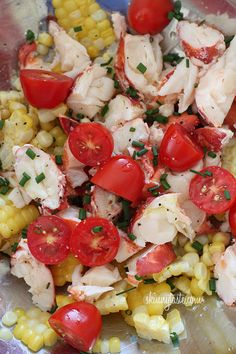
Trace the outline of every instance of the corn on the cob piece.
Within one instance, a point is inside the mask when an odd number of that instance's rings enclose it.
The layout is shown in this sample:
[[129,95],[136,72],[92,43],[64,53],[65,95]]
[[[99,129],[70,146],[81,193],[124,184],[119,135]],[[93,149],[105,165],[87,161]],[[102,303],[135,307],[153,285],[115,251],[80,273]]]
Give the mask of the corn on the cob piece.
[[121,349],[121,343],[119,338],[117,337],[112,337],[108,340],[104,340],[98,339],[92,349],[92,352],[95,353],[100,353],[105,354],[112,353],[110,354],[120,353]]
[[54,281],[54,284],[57,286],[62,286],[66,284],[67,282],[71,282],[72,280],[72,274],[76,266],[80,264],[78,260],[72,255],[70,254],[64,261],[56,265],[51,266],[51,270]]
[[162,342],[166,343],[170,343],[170,336],[169,325],[167,321],[161,316],[149,316],[148,314],[142,313],[136,313],[133,318],[136,330],[138,335],[142,338],[150,340],[155,339]]
[[174,309],[168,313],[166,319],[169,325],[170,333],[171,333],[175,332],[178,336],[179,335],[184,332],[185,329],[184,324],[181,318],[180,313],[177,309]]
[[110,46],[115,40],[115,36],[114,31],[105,11],[93,0],[85,0],[81,1],[75,0],[62,1],[54,0],[52,2],[55,9],[55,14],[58,20],[59,25],[63,27],[71,36],[81,42],[87,49],[89,55],[93,58],[97,57],[104,48]]

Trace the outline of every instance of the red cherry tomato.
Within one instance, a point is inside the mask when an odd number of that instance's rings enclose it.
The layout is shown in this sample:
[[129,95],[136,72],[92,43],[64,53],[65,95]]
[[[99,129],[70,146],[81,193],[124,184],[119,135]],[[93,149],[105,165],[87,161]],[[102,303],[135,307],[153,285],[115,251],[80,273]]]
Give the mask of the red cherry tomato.
[[162,31],[170,22],[168,18],[168,13],[173,10],[173,5],[172,1],[168,0],[162,1],[164,0],[132,0],[128,10],[128,19],[130,27],[140,34],[155,34]]
[[66,222],[62,219],[56,216],[40,216],[37,220],[33,222],[29,225],[27,234],[28,244],[30,251],[35,258],[41,262],[50,265],[57,264],[64,260],[68,256],[69,252],[69,243],[71,232],[70,228]]
[[113,151],[114,145],[113,139],[111,134],[105,127],[98,123],[83,123],[78,125],[69,135],[68,143],[71,151],[75,158],[86,165],[91,166],[95,166],[102,163],[106,162],[110,158]]
[[59,121],[62,128],[67,135],[69,135],[69,134],[72,130],[79,125],[79,122],[74,119],[71,118],[66,116],[59,116]]
[[79,260],[83,265],[91,267],[103,265],[108,263],[112,261],[116,255],[119,247],[119,243],[120,239],[119,234],[117,229],[111,222],[106,219],[97,217],[91,217],[82,221],[78,225],[74,230],[71,237],[70,245],[71,251]]
[[231,129],[235,129],[234,124],[236,124],[236,101],[235,99],[231,107],[231,108],[228,113],[224,121],[224,124],[229,125],[229,126]]
[[[200,173],[202,175],[197,175],[191,180],[189,192],[190,193],[190,197],[194,204],[198,206],[201,209],[210,214],[219,214],[224,212],[232,206],[236,199],[236,181],[234,177],[231,173],[224,169],[220,167],[215,166],[211,166],[203,169]],[[211,176],[207,176],[210,172]]]
[[21,46],[18,53],[18,57],[19,63],[21,68],[25,67],[29,60],[30,62],[31,58],[33,58],[37,50],[37,46],[35,42],[31,42],[33,43],[26,43]]
[[236,204],[235,204],[230,208],[229,215],[229,222],[231,229],[231,231],[234,237],[236,238]]
[[195,130],[195,127],[199,125],[200,122],[198,117],[195,115],[194,114],[190,115],[188,113],[184,113],[179,116],[177,116],[173,115],[169,117],[169,120],[167,124],[166,125],[162,125],[162,129],[167,129],[170,125],[174,123],[178,123],[190,133]]
[[96,340],[100,334],[102,326],[102,321],[100,313],[94,305],[84,302],[76,302],[62,307],[55,312],[49,319],[49,324],[58,335],[63,338],[63,340],[72,346],[80,351],[90,351]]
[[144,174],[141,168],[138,163],[131,158],[127,156],[122,155],[118,155],[111,158],[107,163],[102,166],[94,176],[91,181],[95,184],[106,190],[124,198],[134,203],[138,201],[141,197],[142,193],[142,189],[144,185]]
[[165,134],[161,143],[159,154],[159,159],[162,164],[167,166],[174,171],[179,172],[185,171],[193,166],[200,160],[203,158],[204,154],[202,150],[195,142],[181,125],[176,123],[171,125],[167,130]]
[[33,106],[37,108],[45,108],[49,109],[53,108],[57,106],[64,101],[68,97],[71,88],[73,84],[73,79],[66,76],[58,73],[41,70],[28,69],[24,69],[20,71],[20,79],[24,94],[29,103]]

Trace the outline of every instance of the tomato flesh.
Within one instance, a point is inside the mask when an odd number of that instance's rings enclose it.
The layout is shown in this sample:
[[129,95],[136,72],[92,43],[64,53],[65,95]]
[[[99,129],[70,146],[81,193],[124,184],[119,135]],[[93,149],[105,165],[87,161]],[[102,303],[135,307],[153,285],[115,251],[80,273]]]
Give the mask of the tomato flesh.
[[70,228],[66,222],[62,219],[56,216],[52,215],[53,216],[40,216],[37,220],[30,224],[28,230],[27,234],[28,244],[30,251],[34,257],[42,263],[50,265],[57,264],[61,262],[68,256],[69,252],[69,243],[71,232]]
[[36,52],[37,50],[37,46],[35,42],[31,42],[33,43],[26,43],[21,46],[18,53],[18,57],[19,63],[22,68],[26,66],[27,62],[31,55],[33,56]]
[[[190,194],[190,198],[196,206],[210,214],[219,214],[224,212],[230,208],[234,203],[236,199],[236,181],[234,177],[231,173],[224,169],[220,167],[215,166],[211,166],[204,169],[200,172],[203,175],[197,175],[191,180],[189,192]],[[207,175],[210,171],[211,176],[206,175],[207,172]]]
[[164,136],[160,146],[159,157],[160,162],[171,169],[176,172],[181,172],[187,170],[193,166],[204,157],[203,151],[195,142],[186,131],[180,124],[176,123],[169,126]]
[[128,19],[130,27],[140,34],[155,34],[160,32],[168,25],[170,21],[168,18],[168,13],[173,10],[173,3],[169,0],[132,0],[128,10]]
[[[117,229],[111,222],[106,219],[97,217],[90,217],[80,222],[74,230],[71,237],[70,246],[71,251],[79,260],[83,265],[91,267],[103,265],[108,263],[112,261],[115,257],[117,253],[119,246],[120,239],[119,234]],[[96,227],[100,227],[102,229],[99,231],[94,231]]]
[[59,116],[59,121],[62,128],[67,135],[69,135],[69,134],[72,130],[79,125],[79,122],[74,119],[71,118],[66,116]]
[[65,341],[73,347],[81,351],[90,351],[96,340],[100,334],[102,325],[102,321],[101,316],[99,312],[95,306],[89,303],[83,302],[76,302],[62,307],[55,312],[49,319],[49,324],[55,331]]
[[236,239],[236,204],[235,204],[230,208],[229,215],[229,222],[231,230],[231,232]]
[[113,139],[111,134],[105,127],[98,123],[81,123],[70,132],[68,141],[70,149],[75,158],[81,162],[88,166],[95,166],[101,164],[105,162],[110,158],[113,151],[114,145]]
[[131,158],[127,156],[123,155],[119,155],[111,158],[107,163],[103,165],[93,177],[91,181],[95,184],[106,190],[124,198],[134,203],[141,199],[143,186],[144,186],[144,174],[141,168],[138,163]]
[[73,84],[73,79],[66,76],[58,73],[50,72],[44,70],[28,69],[24,69],[20,71],[20,79],[24,94],[29,103],[33,106],[37,108],[42,108],[51,109],[57,106],[61,103],[65,101],[69,94],[71,88]]
[[235,130],[234,124],[235,126],[236,122],[236,100],[233,101],[235,102],[233,102],[231,107],[224,121],[224,124],[229,125],[229,128]]

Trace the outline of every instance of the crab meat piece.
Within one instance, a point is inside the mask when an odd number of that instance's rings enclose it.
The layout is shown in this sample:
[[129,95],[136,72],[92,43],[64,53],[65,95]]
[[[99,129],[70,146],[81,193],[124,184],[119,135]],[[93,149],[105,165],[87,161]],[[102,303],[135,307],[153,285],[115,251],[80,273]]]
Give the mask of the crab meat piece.
[[21,238],[21,240],[16,251],[11,258],[11,273],[18,278],[24,278],[25,281],[30,288],[29,291],[32,295],[32,299],[33,303],[37,306],[43,311],[49,311],[54,304],[55,294],[54,284],[51,272],[44,264],[39,262],[34,258],[30,252],[27,244],[27,240]]
[[56,215],[66,220],[70,220],[75,222],[78,223],[80,222],[79,215],[79,208],[73,206],[63,210],[57,213]]
[[[114,148],[114,152],[115,154],[119,154],[126,153],[128,150],[132,145],[132,141],[138,140],[143,142],[147,142],[149,139],[150,131],[148,126],[141,118],[137,118],[137,119],[130,121],[126,123],[121,127],[117,129],[113,132]],[[131,128],[135,128],[135,131],[130,130]]]
[[177,26],[177,32],[180,38],[181,45],[187,57],[189,57],[195,65],[202,67],[215,61],[225,52],[226,47],[223,34],[217,30],[205,24],[198,25],[197,23],[192,23],[188,21],[180,21]]
[[49,25],[49,32],[52,36],[54,40],[55,48],[57,54],[54,61],[51,65],[52,68],[60,62],[62,71],[64,72],[64,74],[70,77],[75,78],[87,68],[91,64],[90,58],[87,52],[86,48],[77,41],[69,36],[56,22],[50,20]]
[[[157,83],[163,67],[162,52],[159,44],[163,37],[159,35],[154,36],[152,43],[150,40],[150,35],[142,35],[144,36],[137,35],[125,34],[120,40],[118,51],[115,64],[116,74],[124,92],[129,86],[132,86],[142,94],[153,97],[157,96]],[[139,64],[143,65],[144,72],[139,71],[138,68]]]
[[199,232],[205,223],[206,222],[207,214],[199,208],[190,200],[185,200],[181,203],[181,207],[184,211],[191,221],[191,226],[193,230],[197,233],[199,233]]
[[116,255],[115,260],[119,263],[121,263],[128,259],[141,250],[141,248],[128,238],[127,234],[121,230],[117,230],[119,231],[120,238],[120,242],[118,251]]
[[91,212],[93,216],[97,216],[108,219],[108,220],[112,220],[118,216],[121,212],[122,210],[122,206],[120,202],[118,201],[118,197],[115,195],[97,186],[95,186],[92,191],[91,198]]
[[118,268],[110,264],[109,264],[102,266],[98,266],[91,268],[82,276],[81,281],[83,284],[88,285],[92,285],[104,287],[107,287],[117,282],[122,279],[119,272]]
[[192,226],[192,222],[180,205],[183,199],[180,193],[170,193],[158,197],[154,199],[138,213],[133,222],[132,227],[132,233],[137,237],[135,243],[143,248],[147,242],[157,245],[161,245],[171,241],[174,239],[178,232],[182,233],[191,240],[195,237],[195,233]]
[[150,127],[150,143],[151,145],[155,145],[159,147],[164,136],[164,132],[162,128],[160,128],[158,123],[157,122],[153,122],[155,123]]
[[117,39],[119,40],[121,36],[124,36],[127,31],[127,26],[125,17],[118,12],[114,12],[116,13],[112,13],[111,17],[115,34]]
[[198,110],[202,117],[211,125],[215,127],[221,127],[227,114],[228,114],[234,100],[236,93],[236,63],[235,59],[236,53],[236,36],[230,43],[229,47],[226,51],[223,56],[219,58],[218,62],[211,66],[204,76],[201,78],[195,93],[195,98]]
[[137,118],[141,118],[144,114],[145,110],[145,106],[143,103],[133,100],[130,98],[126,96],[120,94],[110,101],[109,106],[109,110],[106,115],[105,117],[105,121],[104,123],[107,128],[113,131],[114,130],[118,127],[123,125],[126,121],[130,121]]
[[9,194],[8,195],[8,199],[11,200],[14,205],[18,208],[22,208],[27,205],[33,200],[19,184],[17,180],[16,176],[14,172],[4,172],[6,173],[2,173],[2,177],[3,177],[7,178],[10,184],[10,188],[11,186],[13,188]]
[[215,266],[214,274],[217,279],[216,284],[216,291],[218,295],[222,298],[226,305],[231,306],[235,304],[236,300],[236,244],[231,245],[233,246],[228,247],[218,260]]
[[[15,162],[14,166],[15,172],[18,182],[20,182],[25,172],[30,178],[26,183],[23,188],[30,197],[35,200],[39,200],[44,208],[48,208],[52,210],[57,209],[59,206],[64,194],[64,189],[66,181],[63,173],[59,169],[54,161],[50,155],[39,149],[34,146],[28,144],[21,147],[14,147],[13,151],[15,158]],[[31,159],[26,153],[27,149],[31,149],[36,155],[35,159]],[[41,175],[45,178],[39,183],[37,183],[36,178],[37,176]]]
[[72,109],[75,114],[81,113],[90,118],[94,117],[108,101],[112,98],[115,93],[114,84],[113,80],[106,76],[107,72],[106,68],[102,67],[98,64],[94,64],[86,69],[76,80],[75,85],[70,95],[67,100],[68,107]]
[[192,104],[194,100],[195,86],[198,81],[198,76],[199,70],[189,59],[185,58],[176,66],[175,70],[173,70],[164,78],[160,84],[160,88],[157,94],[162,97],[170,96],[172,101],[174,94],[176,101],[179,100],[179,106],[178,110],[180,114],[186,111],[188,107]]

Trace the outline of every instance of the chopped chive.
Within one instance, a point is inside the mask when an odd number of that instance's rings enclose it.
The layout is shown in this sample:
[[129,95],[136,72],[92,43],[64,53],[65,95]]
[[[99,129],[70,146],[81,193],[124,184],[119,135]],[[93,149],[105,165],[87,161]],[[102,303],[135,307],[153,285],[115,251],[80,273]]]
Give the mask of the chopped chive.
[[147,153],[148,151],[149,150],[145,148],[137,152],[137,156],[140,157]]
[[144,279],[143,283],[146,284],[153,284],[157,282],[153,279]]
[[160,182],[164,189],[167,190],[171,188],[170,184],[167,182],[167,180],[168,174],[164,173],[166,174],[162,174],[160,178]]
[[22,229],[21,235],[23,239],[26,239],[27,237],[27,228],[23,228],[25,229]]
[[5,122],[4,120],[0,120],[0,130],[2,130],[4,126]]
[[136,130],[136,128],[132,127],[131,127],[129,131],[131,132],[135,132]]
[[107,68],[107,73],[110,74],[114,73],[113,72],[113,68],[111,67],[107,67],[106,70]]
[[190,67],[190,63],[188,57],[186,60],[186,67],[189,68]]
[[129,310],[125,310],[125,314],[129,316],[130,316],[132,315],[132,311],[128,309]]
[[48,282],[46,288],[47,290],[50,286],[50,282]]
[[174,4],[174,8],[175,12],[179,13],[182,7],[181,1],[177,0],[179,1],[175,1]]
[[158,156],[158,152],[156,146],[152,146],[152,152],[154,157],[157,157]]
[[83,204],[89,204],[91,201],[91,196],[87,194],[86,193],[83,197]]
[[74,32],[81,32],[83,30],[82,26],[78,26],[73,28]]
[[130,233],[127,234],[127,235],[129,239],[133,241],[137,238],[134,234]]
[[121,222],[117,222],[116,226],[121,229],[123,229],[127,228],[128,224],[129,226],[129,221],[119,221]]
[[161,101],[157,100],[156,103],[160,106],[164,105],[163,104]]
[[175,286],[170,278],[166,280],[166,283],[170,286],[171,290],[175,289]]
[[79,218],[80,220],[84,220],[86,218],[86,214],[87,214],[85,209],[84,208],[80,208],[79,213]]
[[226,36],[224,40],[227,48],[228,48],[230,44],[234,37],[234,35],[230,35],[232,36]]
[[30,156],[30,159],[34,160],[36,156],[36,153],[30,148],[28,148],[26,152],[26,154],[29,158]]
[[173,11],[172,11],[168,13],[168,19],[171,20],[175,17],[175,15]]
[[137,156],[137,151],[135,149],[132,156],[132,157],[135,161]]
[[205,171],[204,171],[203,175],[206,177],[207,176],[211,177],[213,175],[212,172],[211,172],[207,170]]
[[41,173],[41,174],[35,177],[35,180],[38,185],[40,183],[46,178],[44,173]]
[[212,176],[212,172],[211,172],[207,170],[203,172],[204,173],[191,169],[190,168],[190,172],[194,173],[203,177],[207,177],[207,176],[211,177]]
[[163,56],[163,61],[171,64],[172,65],[179,64],[184,58],[185,57],[180,57],[179,54],[175,53],[170,53],[168,54]]
[[84,114],[80,113],[79,112],[76,116],[77,119],[80,120],[84,118],[85,117]]
[[162,124],[167,124],[169,120],[169,118],[165,116],[159,114],[154,117],[154,121],[155,121]]
[[138,98],[138,94],[136,90],[132,87],[131,86],[126,90],[126,94],[133,98]]
[[132,146],[135,147],[144,148],[145,144],[139,141],[132,141]]
[[158,185],[153,187],[148,188],[148,191],[152,192],[155,191],[156,191],[161,187]]
[[69,108],[66,113],[66,114],[68,117],[72,117],[73,113],[73,110]]
[[196,242],[193,242],[191,246],[199,252],[202,252],[203,248],[203,244],[202,244],[198,241],[194,241]]
[[20,186],[24,187],[24,186],[27,182],[28,181],[32,178],[28,175],[28,174],[24,172],[23,175],[23,176],[20,181],[20,183],[19,181]]
[[63,164],[62,155],[57,155],[56,154],[55,159],[57,165],[62,165]]
[[94,233],[98,233],[102,231],[103,229],[103,227],[101,226],[95,226],[95,228],[94,226],[92,230]]
[[0,187],[3,186],[9,186],[10,183],[6,178],[0,177]]
[[109,109],[109,105],[107,104],[102,108],[101,112],[101,116],[103,117],[108,113]]
[[229,191],[227,189],[226,191],[225,189],[224,194],[226,200],[231,200],[231,195]]
[[16,252],[17,248],[19,243],[17,242],[15,242],[11,247],[11,251],[14,252]]
[[157,157],[154,157],[152,161],[153,162],[153,166],[156,167],[158,165],[158,161]]
[[56,304],[52,306],[52,307],[48,312],[51,314],[55,313],[56,309],[57,311],[58,306]]
[[212,151],[208,151],[207,154],[208,156],[212,158],[216,158],[217,154],[216,153]]
[[133,290],[137,288],[136,287],[132,287],[116,294],[116,296],[121,295],[128,292]]
[[168,15],[168,19],[171,20],[174,18],[179,21],[182,20],[183,20],[183,13],[181,11],[182,6],[181,1],[175,1],[174,4],[174,10],[169,12]]
[[110,65],[113,59],[113,57],[112,57],[106,62],[99,65],[102,67],[104,67],[109,65],[109,63]]
[[142,63],[139,63],[137,67],[138,70],[143,74],[147,71],[147,67]]
[[29,29],[28,29],[26,33],[26,41],[30,43],[34,42],[35,38],[35,35],[33,31]]
[[179,347],[179,338],[177,334],[175,333],[177,332],[172,332],[170,335],[172,343],[175,348]]
[[145,113],[147,116],[151,116],[155,114],[159,113],[159,108],[154,108],[156,109],[150,109],[145,112]]
[[9,189],[10,189],[9,186],[4,186],[0,187],[0,194],[4,195],[8,193]]
[[131,217],[130,208],[130,202],[126,200],[123,199],[122,202],[122,207],[123,211],[124,221],[129,221]]
[[115,89],[119,89],[120,87],[119,81],[118,80],[114,80],[114,87]]
[[136,280],[141,281],[142,279],[142,277],[136,274],[135,277]]
[[216,279],[215,278],[211,278],[209,281],[209,289],[213,292],[217,291],[216,290]]
[[195,83],[194,86],[194,88],[197,88],[199,84],[197,83]]

